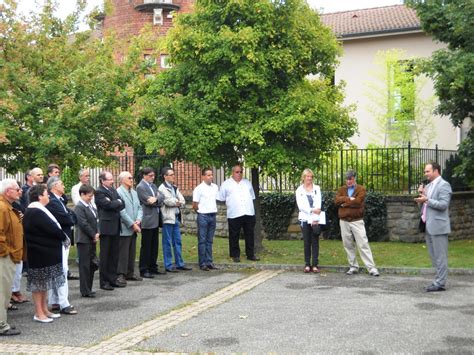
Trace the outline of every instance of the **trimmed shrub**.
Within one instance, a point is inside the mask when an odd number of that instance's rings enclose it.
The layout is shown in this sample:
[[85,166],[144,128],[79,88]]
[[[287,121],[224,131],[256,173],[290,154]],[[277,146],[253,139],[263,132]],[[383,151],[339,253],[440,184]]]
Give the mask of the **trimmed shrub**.
[[280,239],[286,233],[293,213],[295,209],[296,203],[295,194],[285,193],[273,192],[271,193],[266,193],[261,195],[261,212],[262,224],[267,236],[267,239]]

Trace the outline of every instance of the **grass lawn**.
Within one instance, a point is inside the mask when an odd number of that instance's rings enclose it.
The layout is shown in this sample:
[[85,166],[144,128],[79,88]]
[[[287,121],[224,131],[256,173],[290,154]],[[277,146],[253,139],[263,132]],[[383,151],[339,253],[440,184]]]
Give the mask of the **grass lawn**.
[[[424,243],[378,242],[370,242],[376,265],[380,267],[431,267],[431,263]],[[304,265],[303,240],[284,241],[280,240],[263,240],[265,251],[259,255],[260,259],[259,263],[266,264],[289,264]],[[449,268],[474,268],[474,240],[458,240],[449,242]],[[321,240],[320,245],[320,265],[343,266],[348,264],[341,240]],[[183,257],[186,262],[198,262],[197,237],[193,235],[183,235]],[[213,255],[215,263],[228,263],[232,261],[228,256],[228,238],[214,238]],[[162,262],[162,248],[160,239],[159,261]],[[139,255],[140,240],[137,240],[137,260]],[[71,259],[75,258],[75,247],[70,254]],[[244,242],[241,240],[241,251],[245,251]],[[253,263],[246,260],[242,254],[242,263]],[[362,267],[362,262],[359,258],[359,262]]]

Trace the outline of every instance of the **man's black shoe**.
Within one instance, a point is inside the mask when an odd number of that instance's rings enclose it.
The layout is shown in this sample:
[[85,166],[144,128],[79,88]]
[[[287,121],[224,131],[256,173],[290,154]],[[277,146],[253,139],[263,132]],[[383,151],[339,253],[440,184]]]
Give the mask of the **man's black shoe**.
[[101,289],[109,291],[114,290],[114,286],[113,288],[110,284],[105,284],[99,287],[101,288]]
[[161,275],[166,274],[165,272],[161,272],[157,270],[152,270],[150,273],[154,275]]
[[443,287],[435,285],[431,285],[427,287],[426,288],[426,292],[435,292],[443,291],[447,290]]
[[191,271],[192,269],[192,268],[184,266],[180,267],[177,267],[178,270],[187,271]]
[[126,283],[121,282],[120,280],[116,280],[116,282],[114,283],[109,284],[113,287],[120,288],[126,287]]
[[95,292],[91,292],[91,293],[83,295],[81,295],[82,297],[89,298],[95,298],[96,296]]
[[234,257],[232,258],[233,262],[238,263],[240,263],[240,257]]
[[177,269],[173,268],[169,269],[166,269],[166,272],[173,273],[178,273],[179,271]]
[[199,268],[201,269],[199,270],[206,271],[210,271],[210,268],[207,266],[203,266]]
[[255,256],[251,256],[253,257],[247,257],[247,260],[254,261],[258,261],[261,259]]
[[210,264],[206,266],[211,270],[218,270],[220,269],[213,264]]
[[148,272],[143,272],[145,273],[141,273],[141,275],[143,278],[147,278],[151,279],[155,277],[150,273]]

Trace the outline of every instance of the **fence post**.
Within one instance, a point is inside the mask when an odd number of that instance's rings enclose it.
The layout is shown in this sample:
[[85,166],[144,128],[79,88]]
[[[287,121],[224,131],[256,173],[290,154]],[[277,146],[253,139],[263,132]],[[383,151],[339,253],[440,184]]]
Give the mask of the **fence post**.
[[343,160],[343,149],[341,149],[340,154],[341,165],[340,166],[341,181],[339,186],[340,186],[344,185],[344,181],[343,177],[344,175]]
[[412,175],[411,158],[411,143],[409,140],[408,145],[408,193],[411,194],[411,185]]
[[438,144],[436,144],[435,147],[435,163],[436,161],[439,165],[438,156]]

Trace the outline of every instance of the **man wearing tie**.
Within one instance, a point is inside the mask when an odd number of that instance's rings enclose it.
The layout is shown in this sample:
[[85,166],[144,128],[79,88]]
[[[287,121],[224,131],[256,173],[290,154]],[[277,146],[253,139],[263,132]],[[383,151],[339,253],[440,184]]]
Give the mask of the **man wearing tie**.
[[164,200],[164,195],[158,191],[157,187],[154,183],[155,175],[155,171],[149,167],[144,167],[141,172],[142,178],[141,182],[137,185],[136,190],[142,207],[143,213],[141,223],[141,231],[142,235],[139,262],[140,275],[145,278],[154,278],[154,274],[160,274],[157,263],[159,248],[159,210]]
[[118,264],[119,242],[120,229],[121,223],[120,212],[125,206],[119,195],[113,186],[114,180],[112,173],[105,171],[99,175],[100,184],[95,193],[95,202],[97,206],[98,212],[100,240],[100,266],[99,270],[100,280],[100,285],[101,289],[110,291],[117,287],[124,287],[127,285],[117,280],[117,270]]
[[435,162],[427,163],[424,170],[425,176],[429,182],[427,186],[420,185],[418,192],[421,194],[415,200],[421,208],[421,218],[422,222],[425,226],[425,237],[426,243],[433,266],[436,270],[436,277],[432,284],[425,288],[426,292],[432,292],[445,291],[445,287],[448,273],[448,234],[451,232],[449,214],[449,207],[452,191],[450,184],[441,177],[441,168],[439,164]]
[[[65,188],[63,183],[58,176],[51,176],[47,182],[47,186],[49,193],[49,203],[45,206],[57,220],[59,223],[63,231],[67,236],[69,240],[65,245],[63,242],[63,267],[66,280],[68,275],[68,262],[69,250],[72,233],[72,229],[75,223],[75,216],[73,212],[67,208],[65,203],[62,198]],[[48,291],[48,298],[53,310],[57,310],[59,304],[60,313],[71,315],[77,314],[77,312],[72,305],[70,305],[68,298],[68,282],[66,281],[63,286]]]

